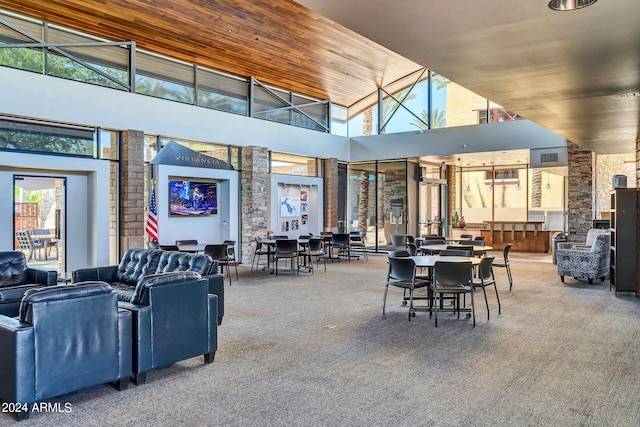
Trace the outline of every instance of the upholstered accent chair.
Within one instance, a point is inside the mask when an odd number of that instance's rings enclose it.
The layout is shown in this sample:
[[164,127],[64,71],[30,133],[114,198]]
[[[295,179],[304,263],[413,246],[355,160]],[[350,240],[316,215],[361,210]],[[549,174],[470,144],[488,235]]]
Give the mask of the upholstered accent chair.
[[26,291],[33,288],[56,285],[57,279],[57,271],[53,270],[49,270],[41,267],[31,267],[27,266],[27,260],[25,254],[20,251],[8,251],[4,252],[0,252],[0,314],[12,317],[18,316],[20,302]]
[[558,264],[558,273],[563,284],[565,276],[569,276],[579,279],[587,279],[589,284],[593,284],[593,279],[599,278],[603,281],[608,273],[610,264],[610,234],[607,232],[591,232],[590,229],[587,238],[587,242],[591,242],[591,245],[578,245],[570,243],[559,243],[556,252]]
[[14,413],[20,421],[29,417],[29,410],[34,403],[105,383],[114,383],[118,390],[127,389],[132,370],[132,313],[118,308],[117,296],[106,282],[85,282],[69,285],[61,285],[29,289],[21,301],[18,317],[0,316],[0,400],[16,404]]

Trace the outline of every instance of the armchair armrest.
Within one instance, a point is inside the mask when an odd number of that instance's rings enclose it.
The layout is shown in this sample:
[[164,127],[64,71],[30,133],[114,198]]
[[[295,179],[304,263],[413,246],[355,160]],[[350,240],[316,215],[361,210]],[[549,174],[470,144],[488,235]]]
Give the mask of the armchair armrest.
[[118,308],[118,317],[119,351],[118,355],[119,361],[119,371],[118,375],[119,379],[124,379],[128,380],[131,376],[133,372],[133,362],[132,358],[133,352],[132,329],[132,311],[121,308]]
[[[0,374],[0,399],[12,403],[31,403],[35,401],[35,378],[33,374],[33,365],[35,361],[35,352],[34,329],[32,325],[20,321],[12,317],[0,316],[0,348],[4,349],[0,353]],[[18,356],[18,349],[21,350]]]
[[57,270],[51,270],[40,267],[27,267],[27,279],[29,283],[34,283],[41,284],[47,286],[52,286],[57,284]]
[[208,294],[213,294],[217,296],[217,320],[219,326],[222,322],[222,319],[224,316],[224,275],[219,273],[203,276],[209,281],[208,290]]
[[77,269],[72,272],[72,276],[73,282],[92,281],[104,281],[109,283],[113,281],[114,275],[118,267],[115,265],[110,266],[91,268]]

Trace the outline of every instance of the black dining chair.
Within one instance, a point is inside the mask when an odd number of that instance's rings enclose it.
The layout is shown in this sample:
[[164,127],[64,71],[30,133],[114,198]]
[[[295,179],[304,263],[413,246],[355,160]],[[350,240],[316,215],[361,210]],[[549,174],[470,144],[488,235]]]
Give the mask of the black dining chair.
[[362,231],[355,231],[349,233],[350,243],[351,250],[355,253],[362,252],[363,259],[368,260],[368,256],[366,248],[365,240],[366,232]]
[[189,239],[185,240],[176,240],[175,243],[176,246],[185,245],[198,245],[198,240],[192,239]]
[[204,253],[209,256],[220,265],[221,270],[224,274],[224,268],[226,267],[227,272],[227,276],[231,286],[230,262],[231,260],[229,256],[228,250],[228,246],[225,244],[207,244],[204,249]]
[[410,257],[411,255],[409,251],[405,250],[396,250],[392,251],[389,251],[388,253],[388,257]]
[[[458,313],[458,318],[461,310],[460,303],[460,296],[469,294],[471,298],[471,313],[473,327],[475,327],[475,311],[474,298],[473,275],[472,262],[457,262],[437,261],[434,266],[433,277],[430,286],[434,298],[440,297],[441,299],[445,295],[455,295],[455,303],[452,310]],[[435,313],[435,327],[438,327],[438,311],[450,311],[452,309],[438,308],[439,303],[435,302],[432,305],[432,312]]]
[[470,257],[472,252],[470,250],[466,249],[460,249],[456,247],[454,248],[448,249],[440,251],[439,254],[441,256],[455,256]]
[[485,236],[477,236],[472,240],[477,241],[485,241]]
[[177,245],[159,245],[159,247],[161,250],[170,251],[179,251],[179,249]]
[[[291,263],[291,269],[293,273],[299,274],[299,270],[298,255],[299,257],[298,243],[297,239],[277,239],[275,245],[275,249],[273,255],[273,260],[275,267],[275,273],[277,277],[279,271],[278,267],[280,259],[289,259]],[[293,263],[295,259],[296,265],[295,271]]]
[[[420,288],[426,287],[428,288],[430,284],[428,280],[420,279],[416,276],[416,266],[413,259],[406,257],[389,257],[389,265],[383,300],[383,317],[386,313],[385,310],[388,291],[389,286],[397,287],[409,292],[409,309],[408,320],[410,321],[412,316],[415,316],[415,308],[413,304],[414,298],[414,290]],[[431,300],[430,295],[427,299]]]
[[332,248],[338,250],[338,257],[348,258],[347,259],[349,263],[351,259],[351,251],[350,244],[351,240],[350,239],[349,234],[343,233],[334,233],[332,236]]
[[313,258],[317,259],[316,260],[316,265],[319,269],[319,259],[322,258],[323,260],[325,274],[326,272],[326,261],[323,242],[322,238],[310,238],[302,251],[299,252],[299,256],[302,256],[305,261],[305,266],[308,259],[308,267],[314,275]]
[[508,243],[503,250],[503,259],[492,262],[494,267],[506,268],[507,275],[509,282],[509,289],[511,292],[513,283],[512,276],[510,268],[508,256],[511,249],[514,243]]
[[493,285],[498,303],[499,315],[501,312],[501,307],[495,278],[493,272],[492,265],[495,259],[494,255],[491,257],[484,257],[481,261],[477,269],[478,280],[473,280],[473,288],[482,288],[487,310],[487,320],[490,320],[490,314],[489,305],[486,293],[486,287]]
[[463,239],[472,240],[474,236],[471,234],[461,234],[460,237],[460,239]]
[[154,250],[156,249],[160,249],[158,242],[148,241],[146,243],[148,249]]
[[474,249],[472,244],[467,244],[469,245],[456,245],[448,246],[446,249],[467,251],[470,254],[467,256],[474,256]]
[[236,280],[238,280],[238,272],[237,268],[238,262],[235,255],[235,247],[236,241],[234,240],[225,240],[224,239],[223,244],[227,245],[227,249],[229,260],[230,265],[233,265],[235,269],[236,276]]
[[[259,265],[260,259],[262,255],[269,257],[271,253],[269,249],[268,243],[264,242],[262,238],[258,236],[254,237],[255,245],[254,251],[252,259],[251,271],[253,271],[254,265]],[[270,262],[267,260],[267,264]]]

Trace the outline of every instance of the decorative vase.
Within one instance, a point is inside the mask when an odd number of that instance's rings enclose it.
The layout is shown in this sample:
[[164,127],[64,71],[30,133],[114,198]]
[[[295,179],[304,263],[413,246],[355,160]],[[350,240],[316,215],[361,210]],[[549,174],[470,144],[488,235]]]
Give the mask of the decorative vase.
[[465,228],[466,226],[466,222],[464,218],[465,217],[461,217],[461,218],[458,222],[457,226],[459,227],[457,228]]

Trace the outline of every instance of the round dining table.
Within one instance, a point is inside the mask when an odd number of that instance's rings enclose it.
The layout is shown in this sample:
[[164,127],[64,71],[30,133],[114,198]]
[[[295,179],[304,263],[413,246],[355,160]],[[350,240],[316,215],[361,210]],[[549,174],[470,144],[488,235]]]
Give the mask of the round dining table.
[[418,255],[409,257],[416,263],[416,267],[423,268],[433,268],[438,261],[445,262],[471,262],[473,266],[480,265],[481,259],[476,257],[452,256],[430,255]]
[[[420,250],[421,249],[428,252],[437,253],[443,250],[450,249],[460,249],[466,247],[470,245],[441,244],[431,244],[429,245],[424,245],[420,246]],[[486,252],[493,250],[492,246],[479,245],[473,244],[473,249],[474,253]]]

